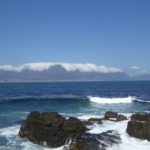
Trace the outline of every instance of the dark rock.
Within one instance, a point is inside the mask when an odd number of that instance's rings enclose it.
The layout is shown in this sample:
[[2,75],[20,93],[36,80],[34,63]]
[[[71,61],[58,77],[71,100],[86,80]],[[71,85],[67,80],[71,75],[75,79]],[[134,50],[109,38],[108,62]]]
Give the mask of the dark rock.
[[102,119],[100,118],[91,118],[87,120],[92,123],[102,124]]
[[131,121],[128,122],[127,130],[126,130],[127,132],[130,136],[142,139],[146,139],[150,141],[150,114],[144,113],[135,113],[137,114],[133,114],[131,117]]
[[98,150],[101,148],[99,148],[101,144],[99,141],[98,136],[99,135],[94,134],[96,135],[88,133],[85,133],[79,137],[76,138],[75,141],[70,144],[69,149],[70,150]]
[[105,114],[104,119],[114,121],[122,121],[127,120],[127,117],[123,115],[116,113],[118,112],[107,111]]
[[118,114],[117,112],[107,111],[105,114],[104,119],[117,118]]
[[146,139],[150,141],[150,122],[146,122],[134,121],[129,121],[128,124],[126,132],[127,130],[127,132],[130,136],[142,139]]
[[[83,123],[79,119],[72,117],[68,119],[63,118],[62,116],[55,112],[48,113],[32,112],[28,115],[28,117],[27,118],[22,125],[19,132],[19,136],[23,138],[26,138],[32,142],[36,144],[38,144],[54,148],[62,146],[66,144],[68,145],[64,146],[64,150],[106,150],[107,148],[108,147],[114,145],[112,144],[117,144],[121,142],[121,140],[118,134],[113,131],[110,131],[104,132],[100,134],[96,134],[86,133],[87,129]],[[101,123],[102,119],[98,118],[91,118],[86,122],[95,123]]]
[[122,121],[127,120],[127,117],[123,115],[118,115],[117,117],[117,121]]
[[86,126],[90,126],[93,125],[93,122],[91,122],[87,120],[81,122]]
[[90,118],[90,119],[83,121],[82,121],[84,125],[89,126],[95,124],[93,123],[102,124],[102,120],[104,119],[101,118]]
[[95,134],[85,133],[76,138],[70,145],[69,148],[69,150],[106,150],[106,148],[113,145],[113,144],[117,144],[121,142],[121,140],[118,134],[117,134],[112,131],[106,131],[108,132],[104,132],[100,134]]
[[22,125],[19,132],[19,136],[23,138],[26,138],[32,142],[36,144],[46,145],[50,147],[58,147],[64,145],[69,138],[80,134],[85,132],[86,130],[86,128],[81,121],[76,118],[70,118],[67,120],[57,113],[56,112],[46,113],[35,112],[31,112],[28,116],[24,123]]
[[135,113],[137,114],[133,114],[131,117],[131,120],[136,121],[150,121],[150,114],[145,113],[141,114],[142,113]]
[[64,121],[62,128],[67,134],[67,135],[71,136],[69,135],[74,135],[82,133],[86,131],[86,128],[80,120],[76,118],[72,117],[68,118],[70,119]]

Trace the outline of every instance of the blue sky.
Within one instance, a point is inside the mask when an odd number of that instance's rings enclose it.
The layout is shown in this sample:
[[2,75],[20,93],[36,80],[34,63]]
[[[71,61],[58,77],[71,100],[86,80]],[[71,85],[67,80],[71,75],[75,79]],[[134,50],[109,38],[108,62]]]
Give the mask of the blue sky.
[[[128,69],[132,66],[139,66],[143,70],[150,70],[149,64],[150,62],[150,7],[150,1],[148,0],[93,0],[19,0],[1,0],[0,3],[0,65],[7,64],[20,64],[34,62],[53,62],[84,63],[93,63],[99,65],[103,65]],[[133,67],[133,70],[139,70],[137,69]]]

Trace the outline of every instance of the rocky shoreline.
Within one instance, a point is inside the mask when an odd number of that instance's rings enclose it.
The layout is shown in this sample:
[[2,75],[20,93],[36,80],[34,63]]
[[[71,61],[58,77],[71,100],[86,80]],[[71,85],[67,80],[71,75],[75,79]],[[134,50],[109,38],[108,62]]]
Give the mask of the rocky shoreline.
[[87,126],[94,124],[103,124],[104,119],[105,120],[113,121],[115,122],[127,120],[129,119],[126,131],[130,136],[135,137],[141,139],[146,139],[150,141],[150,114],[144,113],[142,114],[136,113],[131,116],[130,119],[125,116],[121,115],[116,112],[113,112],[109,111],[105,113],[103,118],[91,118],[87,120],[82,121],[77,118],[73,117],[71,117],[67,119],[62,116],[56,112],[48,112],[44,113],[40,112],[31,112],[21,126],[19,133],[19,137],[28,139],[30,141],[35,144],[37,144],[52,148],[56,148],[59,147],[64,146],[63,149],[66,150],[106,150],[108,146],[109,147],[110,147],[115,144],[120,144],[121,140],[120,136],[117,132],[112,130],[108,130],[107,132],[103,132],[99,134],[94,134],[87,132],[90,130]]

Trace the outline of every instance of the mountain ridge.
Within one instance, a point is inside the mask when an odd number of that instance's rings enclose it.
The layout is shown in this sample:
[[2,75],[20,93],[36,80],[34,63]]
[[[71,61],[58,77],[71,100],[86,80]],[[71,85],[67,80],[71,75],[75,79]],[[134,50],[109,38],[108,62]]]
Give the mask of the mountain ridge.
[[150,80],[150,74],[132,77],[131,77],[124,72],[119,71],[117,72],[112,72],[106,73],[102,72],[90,71],[83,71],[83,72],[78,69],[73,70],[69,71],[59,64],[56,64],[47,69],[43,70],[38,70],[25,69],[21,71],[7,70],[0,70],[0,82],[57,82],[78,81],[127,81],[144,80]]

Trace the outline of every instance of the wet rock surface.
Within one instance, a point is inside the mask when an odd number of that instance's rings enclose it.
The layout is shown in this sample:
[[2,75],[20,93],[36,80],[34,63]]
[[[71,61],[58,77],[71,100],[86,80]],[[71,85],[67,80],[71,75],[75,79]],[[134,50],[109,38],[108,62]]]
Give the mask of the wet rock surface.
[[130,136],[142,139],[146,139],[150,141],[150,114],[141,114],[137,113],[139,114],[134,114],[131,116],[131,120],[128,123],[127,129],[126,130],[127,132]]
[[116,120],[118,121],[122,121],[127,120],[127,117],[123,115],[118,115]]
[[105,114],[104,119],[117,118],[118,114],[117,112],[107,111]]
[[133,114],[131,117],[131,120],[135,121],[133,120],[138,121],[150,121],[150,114],[146,113],[135,113],[137,114]]
[[19,136],[23,138],[26,138],[32,142],[36,144],[39,144],[48,146],[53,147],[57,147],[61,146],[65,144],[68,138],[76,136],[79,134],[83,133],[87,130],[86,128],[80,120],[76,118],[71,118],[67,119],[67,120],[57,113],[54,112],[50,113],[31,112],[25,121],[22,125],[19,132]]
[[104,132],[100,134],[95,134],[85,133],[78,137],[70,144],[69,149],[70,150],[106,150],[107,148],[108,147],[113,145],[114,144],[118,144],[122,141],[121,140],[118,134],[113,131],[106,131],[108,132]]
[[127,117],[123,115],[116,113],[118,112],[107,111],[104,116],[105,121],[106,120],[117,121],[122,121],[127,120]]
[[126,118],[122,115],[118,115],[118,113],[110,112],[106,112],[104,119],[102,118],[91,118],[85,121],[82,121],[74,117],[70,117],[69,119],[65,119],[64,117],[59,114],[55,112],[49,112],[45,113],[37,112],[31,112],[23,123],[21,127],[19,132],[19,136],[22,138],[26,138],[30,141],[36,144],[38,144],[49,147],[54,148],[62,146],[64,145],[64,150],[105,150],[110,146],[121,143],[121,141],[120,137],[118,133],[114,131],[109,131],[98,134],[96,134],[88,133],[89,129],[87,129],[86,125],[101,124],[102,124],[102,121],[106,118],[115,117],[116,120],[120,121],[125,119]]
[[87,120],[82,122],[84,123],[84,124],[88,126],[89,125],[96,124],[94,123],[98,124],[102,124],[103,119],[101,118],[91,118]]

